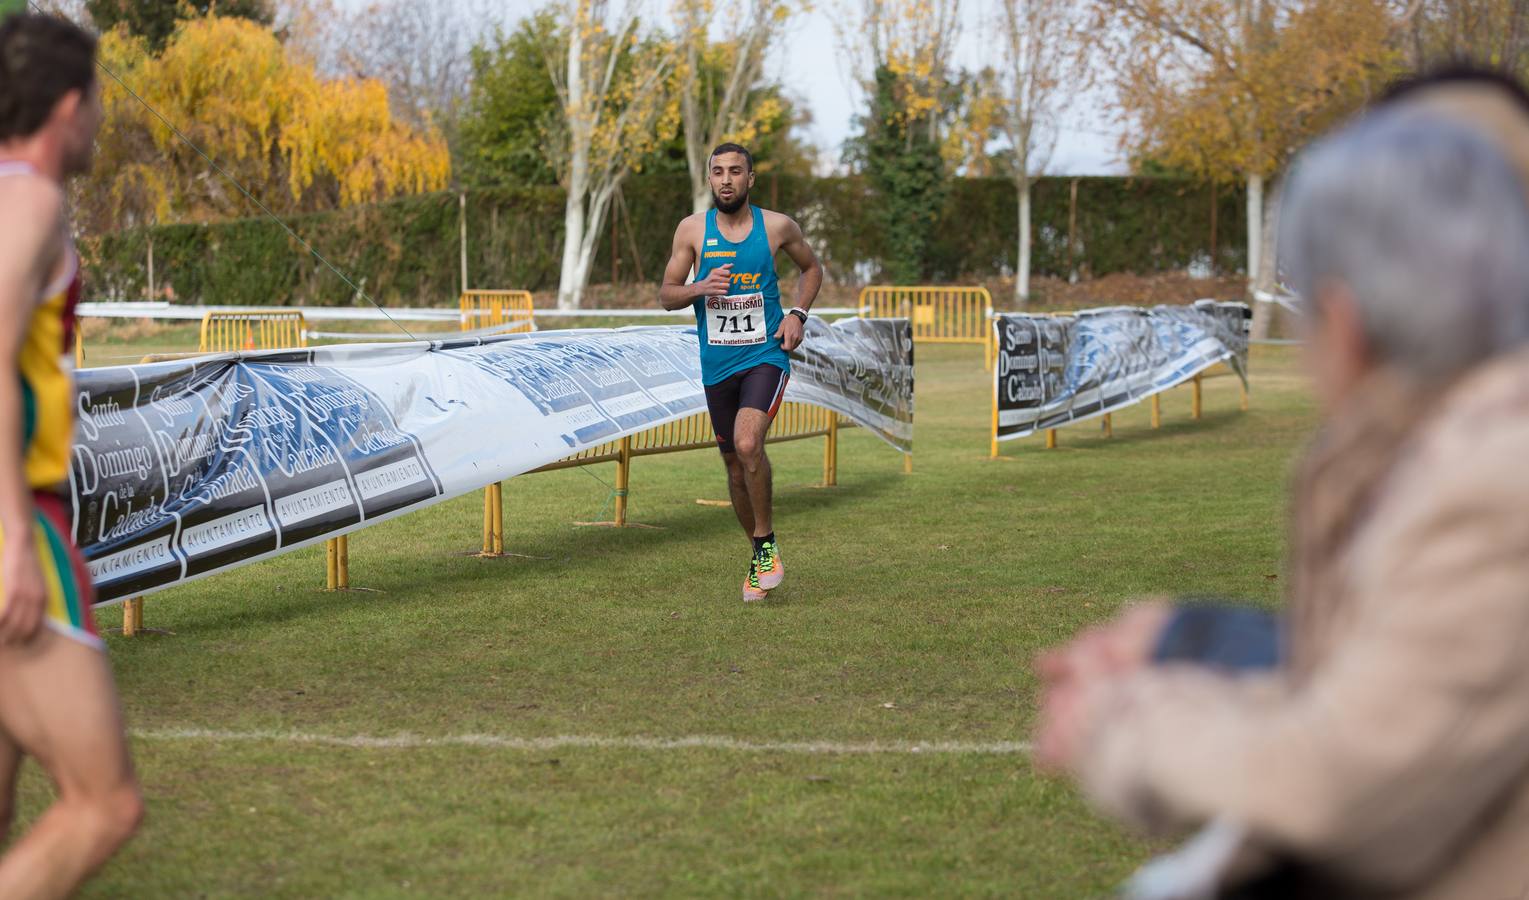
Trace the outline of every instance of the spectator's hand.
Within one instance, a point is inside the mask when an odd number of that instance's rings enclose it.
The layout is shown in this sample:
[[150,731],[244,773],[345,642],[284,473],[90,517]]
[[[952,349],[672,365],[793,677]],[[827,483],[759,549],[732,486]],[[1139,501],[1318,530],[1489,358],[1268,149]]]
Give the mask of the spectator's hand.
[[1131,605],[1110,622],[1088,628],[1068,644],[1045,651],[1036,658],[1036,670],[1048,685],[1064,683],[1086,669],[1112,675],[1128,674],[1145,666],[1150,660],[1154,649],[1172,614],[1172,606],[1161,600]]
[[1107,713],[1109,693],[1118,682],[1145,667],[1173,609],[1163,601],[1132,605],[1110,623],[1089,628],[1068,644],[1042,653],[1035,662],[1043,683],[1035,746],[1035,762],[1044,770],[1056,772],[1074,769],[1087,737]]

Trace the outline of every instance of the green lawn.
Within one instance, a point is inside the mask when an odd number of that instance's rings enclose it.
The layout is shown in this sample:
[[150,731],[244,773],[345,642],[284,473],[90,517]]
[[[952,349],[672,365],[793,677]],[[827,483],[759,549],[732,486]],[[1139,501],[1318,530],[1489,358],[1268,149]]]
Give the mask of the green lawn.
[[[1258,348],[1251,412],[1239,413],[1234,378],[1207,381],[1204,420],[1191,422],[1187,387],[1164,397],[1164,428],[1149,429],[1146,404],[1116,415],[1113,440],[1091,422],[1062,431],[1059,450],[1032,439],[1004,444],[1002,460],[987,459],[990,383],[973,346],[918,349],[915,474],[903,476],[900,457],[858,429],[842,435],[838,489],[821,489],[821,440],[772,446],[786,585],[765,605],[744,606],[737,596],[749,550],[729,510],[695,503],[725,496],[720,462],[710,450],[635,461],[630,517],[655,528],[576,528],[571,522],[609,518],[611,466],[526,476],[505,485],[508,558],[477,560],[482,495],[470,495],[352,536],[352,593],[324,594],[322,548],[309,549],[148,598],[145,625],[174,633],[109,639],[150,809],[145,830],[89,888],[86,896],[879,895],[1103,896],[1153,848],[1091,815],[1069,786],[1034,775],[1023,753],[948,752],[857,754],[712,748],[530,747],[422,743],[433,736],[729,737],[748,742],[1023,742],[1036,706],[1030,657],[1141,594],[1205,594],[1277,602],[1287,470],[1314,417],[1291,351]],[[262,733],[415,738],[396,748],[299,742]],[[22,788],[24,817],[35,816],[49,797],[44,778],[30,766]],[[179,332],[102,346],[101,356],[164,349]],[[103,627],[121,622],[115,607],[99,613]]]

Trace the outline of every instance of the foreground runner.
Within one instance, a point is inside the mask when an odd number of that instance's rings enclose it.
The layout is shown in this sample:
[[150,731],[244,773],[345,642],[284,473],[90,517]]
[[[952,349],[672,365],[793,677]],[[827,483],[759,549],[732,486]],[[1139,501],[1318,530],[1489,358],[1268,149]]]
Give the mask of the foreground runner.
[[78,292],[78,264],[63,211],[65,178],[86,171],[102,114],[93,61],[96,40],[75,26],[50,16],[18,14],[0,24],[0,224],[0,416],[0,814],[9,826],[17,771],[24,753],[44,766],[57,789],[57,800],[0,859],[0,898],[65,897],[133,835],[141,816],[141,800],[129,758],[113,680],[91,617],[92,587],[82,558],[71,541],[71,502],[67,493],[75,398],[68,368]]
[[[790,372],[788,353],[800,344],[808,312],[823,282],[822,267],[794,219],[747,203],[755,178],[752,155],[741,145],[725,143],[714,149],[709,162],[709,177],[715,209],[685,218],[678,226],[660,292],[661,306],[672,311],[693,305],[697,319],[702,375],[714,431],[728,471],[730,498],[739,521],[753,542],[753,551],[741,593],[745,602],[762,599],[783,580],[783,565],[773,529],[771,469],[764,448],[765,437],[783,396]],[[776,254],[783,250],[800,269],[795,306],[783,315],[775,265]],[[692,270],[696,280],[685,283]]]

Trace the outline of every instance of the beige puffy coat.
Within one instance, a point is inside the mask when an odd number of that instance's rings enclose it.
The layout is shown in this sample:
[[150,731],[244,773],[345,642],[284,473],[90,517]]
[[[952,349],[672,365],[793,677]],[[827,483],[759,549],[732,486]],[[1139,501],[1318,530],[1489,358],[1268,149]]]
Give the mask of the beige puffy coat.
[[1275,675],[1235,676],[1188,666],[1164,666],[1111,685],[1104,721],[1087,739],[1079,776],[1095,804],[1120,817],[1153,829],[1187,828],[1220,816],[1244,826],[1249,836],[1246,856],[1287,855],[1332,879],[1323,895],[1505,899],[1529,896],[1529,352],[1485,364],[1431,398],[1383,374],[1372,378],[1315,444],[1297,482],[1289,603],[1289,664]]

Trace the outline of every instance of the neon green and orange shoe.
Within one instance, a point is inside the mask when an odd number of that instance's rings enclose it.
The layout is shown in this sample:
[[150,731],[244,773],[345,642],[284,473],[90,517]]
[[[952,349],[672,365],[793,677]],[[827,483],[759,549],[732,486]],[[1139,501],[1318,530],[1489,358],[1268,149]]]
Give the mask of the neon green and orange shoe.
[[759,574],[759,559],[756,557],[751,559],[748,572],[742,586],[742,598],[745,603],[766,600],[768,593],[761,585]]
[[759,583],[762,588],[767,591],[776,589],[782,583],[784,575],[783,564],[778,546],[775,541],[765,541],[756,557]]

